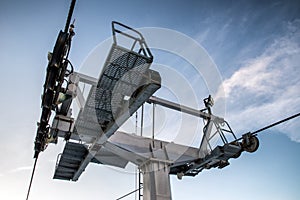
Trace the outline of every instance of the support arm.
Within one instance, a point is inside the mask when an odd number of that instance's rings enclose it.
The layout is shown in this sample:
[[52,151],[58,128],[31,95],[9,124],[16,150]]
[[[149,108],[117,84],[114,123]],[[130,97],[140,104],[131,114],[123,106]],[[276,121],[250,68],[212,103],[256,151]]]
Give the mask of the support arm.
[[150,103],[158,104],[159,105],[175,110],[188,114],[205,119],[207,120],[211,118],[211,115],[200,110],[195,109],[176,103],[160,98],[153,96],[151,96],[147,102]]

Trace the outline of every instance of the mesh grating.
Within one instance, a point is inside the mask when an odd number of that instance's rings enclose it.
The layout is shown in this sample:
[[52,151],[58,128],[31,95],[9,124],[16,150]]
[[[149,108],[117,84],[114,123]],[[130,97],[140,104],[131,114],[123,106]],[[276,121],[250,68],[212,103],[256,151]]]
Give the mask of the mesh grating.
[[109,54],[106,62],[100,79],[97,86],[95,97],[95,106],[97,118],[101,126],[107,124],[107,121],[113,121],[115,116],[117,116],[120,110],[124,106],[126,102],[124,99],[125,96],[131,96],[134,91],[139,87],[142,82],[143,76],[146,70],[148,70],[151,64],[152,60],[149,58],[119,46],[113,45]]
[[[160,76],[157,77],[157,85],[152,86],[153,81],[156,83],[149,74],[149,69],[152,59],[118,46],[113,45],[109,53],[99,80],[96,86],[92,86],[88,96],[84,107],[80,112],[75,123],[75,128],[80,139],[88,144],[92,142],[104,132],[108,137],[116,131],[118,127],[128,119],[132,113],[154,93],[160,86]],[[145,89],[143,98],[134,98],[135,104],[132,100],[133,93],[142,85],[147,85],[149,91]]]

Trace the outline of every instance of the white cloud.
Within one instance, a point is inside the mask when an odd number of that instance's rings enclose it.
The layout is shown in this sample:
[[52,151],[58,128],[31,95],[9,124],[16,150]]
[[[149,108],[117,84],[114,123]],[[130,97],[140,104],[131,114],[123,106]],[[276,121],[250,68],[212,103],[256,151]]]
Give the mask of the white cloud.
[[229,97],[230,94],[232,94],[234,89],[242,88],[245,89],[249,90],[253,92],[263,92],[267,90],[270,84],[262,84],[265,82],[270,80],[275,74],[271,72],[268,71],[267,68],[272,61],[274,60],[274,55],[273,57],[269,56],[266,56],[252,61],[246,66],[242,68],[233,74],[230,78],[225,80],[223,83],[223,85],[225,92],[226,97]]
[[[228,103],[228,116],[233,128],[239,131],[247,131],[256,129],[283,118],[287,117],[300,111],[300,58],[300,48],[299,44],[300,38],[300,29],[298,25],[298,20],[293,24],[289,23],[287,27],[287,34],[276,40],[259,56],[246,61],[242,63],[242,67],[228,78],[224,80],[222,86],[225,92],[225,96],[217,95],[216,99],[221,100],[225,98]],[[287,135],[294,141],[300,142],[300,134],[298,131],[300,127],[299,118],[276,128],[277,130]]]
[[13,169],[8,172],[12,173],[21,172],[23,171],[32,170],[32,166],[23,166],[21,167],[20,167]]

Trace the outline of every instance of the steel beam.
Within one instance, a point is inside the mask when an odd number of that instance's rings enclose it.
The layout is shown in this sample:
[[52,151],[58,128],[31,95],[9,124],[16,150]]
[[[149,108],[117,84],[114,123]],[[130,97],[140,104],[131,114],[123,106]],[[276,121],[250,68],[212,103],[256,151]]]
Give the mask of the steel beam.
[[180,104],[176,103],[160,98],[153,96],[151,96],[147,102],[149,103],[153,103],[159,105],[172,109],[178,111],[188,114],[198,117],[200,117],[206,119],[210,119],[211,117],[211,115],[200,110],[194,109]]

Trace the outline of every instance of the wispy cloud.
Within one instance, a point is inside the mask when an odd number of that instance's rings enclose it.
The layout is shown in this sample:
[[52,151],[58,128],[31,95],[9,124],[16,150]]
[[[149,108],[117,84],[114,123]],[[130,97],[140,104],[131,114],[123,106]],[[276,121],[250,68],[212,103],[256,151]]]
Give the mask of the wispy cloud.
[[270,89],[272,77],[277,76],[274,72],[268,71],[267,68],[270,64],[270,63],[274,61],[275,57],[276,56],[263,56],[260,58],[256,59],[252,61],[246,66],[237,71],[228,79],[227,79],[223,82],[223,86],[225,91],[225,94],[227,98],[235,91],[232,90],[239,89],[245,89],[251,92],[265,92],[269,89]]
[[22,172],[23,171],[32,170],[32,166],[21,166],[23,167],[18,167],[9,171],[11,173]]
[[[251,130],[288,116],[300,111],[300,76],[299,78],[300,68],[299,64],[300,62],[300,35],[299,20],[288,24],[286,34],[276,40],[269,46],[265,50],[260,56],[248,60],[242,63],[242,67],[231,75],[231,77],[225,79],[216,100],[226,99],[228,103],[228,112],[230,120],[234,123],[234,128],[240,131],[246,131]],[[300,135],[298,132],[300,125],[299,120],[292,123],[277,127],[277,130],[284,133],[289,136],[292,140],[300,142]]]

